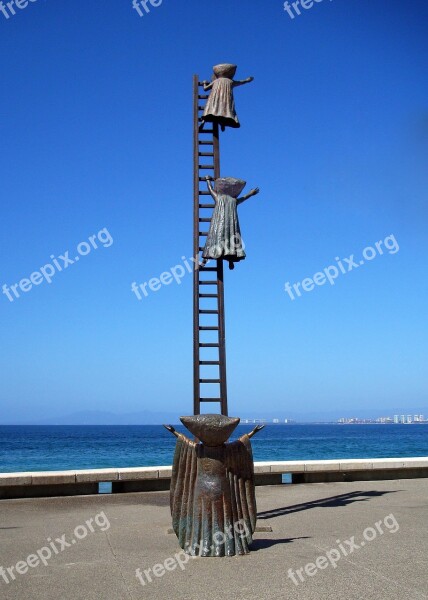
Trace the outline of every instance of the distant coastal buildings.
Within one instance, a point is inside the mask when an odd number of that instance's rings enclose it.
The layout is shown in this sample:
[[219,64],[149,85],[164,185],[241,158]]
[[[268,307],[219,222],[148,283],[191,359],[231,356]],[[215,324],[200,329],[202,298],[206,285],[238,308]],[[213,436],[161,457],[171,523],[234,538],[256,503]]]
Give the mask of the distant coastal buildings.
[[270,423],[277,424],[292,424],[297,422],[290,419],[283,419],[273,418],[272,420],[268,419],[246,418],[242,418],[241,420],[241,424],[266,424]]
[[241,418],[241,424],[274,424],[278,425],[283,424],[366,424],[419,424],[423,423],[428,424],[428,420],[422,414],[416,415],[400,415],[398,414],[393,416],[384,416],[377,418],[342,417],[335,421],[297,421],[292,419],[286,418]]
[[340,418],[338,421],[339,424],[405,424],[424,423],[428,423],[428,420],[424,419],[424,415],[394,415],[393,417],[389,416],[384,417],[380,417],[376,419],[360,419],[355,417],[351,418]]

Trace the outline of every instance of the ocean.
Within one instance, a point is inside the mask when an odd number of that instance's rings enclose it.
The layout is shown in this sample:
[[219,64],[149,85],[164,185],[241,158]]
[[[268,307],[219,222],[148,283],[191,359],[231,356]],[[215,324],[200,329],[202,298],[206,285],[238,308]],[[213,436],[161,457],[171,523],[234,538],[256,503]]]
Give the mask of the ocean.
[[[137,426],[0,426],[0,473],[25,471],[82,469],[171,465],[176,439],[160,425]],[[407,425],[359,425],[305,424],[285,425],[269,424],[252,439],[255,461],[284,460],[308,460],[428,456],[428,425],[421,424]],[[250,431],[254,425],[239,425],[232,439]],[[177,430],[184,432],[184,427],[177,426]]]

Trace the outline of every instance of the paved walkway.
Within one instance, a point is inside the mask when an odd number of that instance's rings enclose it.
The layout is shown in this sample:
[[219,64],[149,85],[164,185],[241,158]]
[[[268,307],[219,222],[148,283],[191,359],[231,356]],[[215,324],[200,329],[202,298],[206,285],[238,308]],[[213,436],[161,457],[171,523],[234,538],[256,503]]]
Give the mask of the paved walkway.
[[[262,487],[257,489],[260,527],[271,525],[273,532],[257,532],[252,555],[230,558],[190,559],[186,564],[178,546],[175,536],[167,533],[170,524],[168,494],[164,492],[122,495],[55,499],[0,501],[0,564],[5,570],[0,572],[0,597],[5,600],[135,600],[139,599],[204,600],[234,599],[239,600],[285,599],[322,600],[342,598],[348,600],[428,600],[428,479],[373,482],[339,483]],[[144,585],[135,576],[139,567]]]

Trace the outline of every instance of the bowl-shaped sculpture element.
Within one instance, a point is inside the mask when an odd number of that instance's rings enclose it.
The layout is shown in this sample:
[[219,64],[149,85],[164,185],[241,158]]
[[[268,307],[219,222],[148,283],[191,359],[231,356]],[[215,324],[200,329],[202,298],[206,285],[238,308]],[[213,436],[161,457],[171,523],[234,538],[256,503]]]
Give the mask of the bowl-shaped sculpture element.
[[215,181],[214,188],[217,193],[226,195],[230,196],[234,198],[238,198],[238,197],[246,185],[246,181],[229,177],[224,178],[220,178]]
[[185,426],[185,427],[205,445],[211,447],[222,446],[228,439],[240,422],[240,418],[232,418],[222,415],[210,414],[206,414],[179,418]]
[[225,77],[231,79],[233,79],[237,69],[237,65],[229,64],[220,64],[213,67],[213,69],[214,73],[217,78]]

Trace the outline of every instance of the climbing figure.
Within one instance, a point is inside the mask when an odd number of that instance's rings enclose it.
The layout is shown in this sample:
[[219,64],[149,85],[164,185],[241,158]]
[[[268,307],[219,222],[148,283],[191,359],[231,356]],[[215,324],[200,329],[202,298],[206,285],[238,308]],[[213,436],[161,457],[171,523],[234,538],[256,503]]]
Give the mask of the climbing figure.
[[237,70],[237,66],[232,64],[220,64],[213,68],[214,74],[212,82],[204,81],[203,83],[205,92],[211,90],[203,115],[201,119],[200,131],[202,131],[205,122],[217,122],[221,127],[223,132],[226,127],[239,128],[240,124],[236,113],[233,90],[236,87],[252,82],[255,78],[251,77],[244,80],[234,82],[233,78]]
[[237,198],[246,185],[245,181],[228,177],[215,180],[214,189],[210,183],[211,177],[207,175],[206,179],[209,191],[215,203],[214,209],[206,242],[202,256],[203,256],[202,267],[211,259],[223,259],[229,262],[229,269],[234,269],[234,263],[246,258],[242,240],[237,210],[237,206],[251,197],[259,193],[259,188],[252,189],[248,194],[240,198]]

